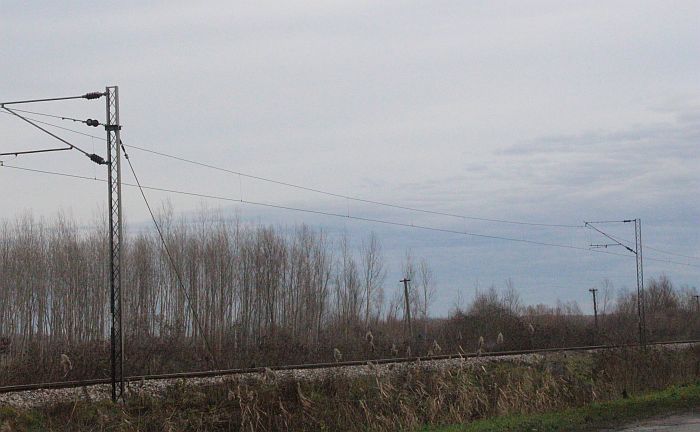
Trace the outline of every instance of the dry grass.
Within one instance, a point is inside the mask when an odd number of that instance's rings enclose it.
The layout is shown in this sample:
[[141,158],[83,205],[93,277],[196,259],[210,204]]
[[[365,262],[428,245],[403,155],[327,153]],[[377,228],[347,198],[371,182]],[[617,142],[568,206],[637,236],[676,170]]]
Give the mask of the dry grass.
[[[622,350],[592,354],[529,356],[507,361],[481,360],[465,360],[455,367],[435,370],[424,363],[417,363],[405,370],[388,372],[372,367],[372,373],[361,376],[336,373],[317,379],[286,379],[270,376],[255,382],[238,380],[210,387],[194,387],[181,383],[168,389],[164,397],[156,398],[136,393],[122,409],[109,405],[81,403],[44,409],[40,416],[55,430],[89,430],[83,425],[119,425],[118,430],[226,430],[271,431],[311,430],[374,431],[414,430],[428,424],[435,425],[462,423],[498,415],[532,413],[561,409],[619,397],[623,393],[632,395],[642,392],[696,381],[700,373],[700,349],[671,350],[651,347],[648,351]],[[20,425],[11,420],[13,428]]]

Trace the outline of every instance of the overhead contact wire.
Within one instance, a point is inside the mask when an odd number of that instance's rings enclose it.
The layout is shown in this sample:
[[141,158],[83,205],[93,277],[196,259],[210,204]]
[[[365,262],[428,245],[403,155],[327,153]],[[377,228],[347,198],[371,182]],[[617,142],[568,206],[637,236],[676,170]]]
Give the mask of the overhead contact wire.
[[[498,223],[516,224],[527,226],[557,227],[566,228],[581,228],[585,225],[539,223],[475,217],[415,208],[348,196],[308,187],[248,174],[200,162],[138,146],[125,144],[124,146],[160,156],[240,176],[294,188],[350,200],[399,209],[464,219]],[[105,138],[89,134],[36,119],[31,119],[32,121],[66,131],[95,139],[105,140]],[[645,246],[646,249],[653,250],[660,253],[689,259],[700,260],[700,257],[681,254],[663,250],[649,246]],[[77,121],[81,120],[49,114],[15,109],[17,111],[57,118]],[[621,220],[606,220],[602,221],[594,221],[589,223],[621,223],[626,222]],[[622,239],[624,243],[631,244],[632,242]],[[0,110],[4,114],[11,115],[11,114]]]
[[198,314],[189,294],[186,290],[179,271],[165,239],[164,235],[147,198],[144,191],[144,187],[142,187],[139,179],[134,169],[131,161],[122,143],[120,141],[125,158],[137,185],[126,185],[133,186],[138,188],[154,224],[170,263],[176,275],[181,290],[185,296],[193,315],[196,324],[200,332],[214,364],[217,365],[216,357],[205,333]]
[[[491,218],[486,218],[417,208],[373,200],[331,192],[324,190],[305,186],[255,175],[245,173],[182,157],[169,154],[134,145],[128,145],[124,144],[125,147],[131,148],[182,162],[239,176],[297,189],[348,200],[402,210],[424,213],[461,219],[465,219],[488,222],[530,226],[550,227],[559,228],[583,228],[583,225],[541,223]],[[33,114],[62,118],[61,116],[39,113]],[[73,130],[43,122],[46,124],[70,131]],[[76,133],[95,138],[100,138],[76,131],[72,131]],[[70,120],[81,121],[75,119],[65,118]]]
[[[634,255],[625,254],[599,250],[592,250],[588,248],[563,244],[545,242],[484,234],[405,223],[363,217],[294,207],[227,197],[149,186],[127,183],[122,181],[122,185],[161,192],[239,203],[277,209],[300,212],[325,216],[349,219],[374,223],[453,234],[530,244],[546,247],[552,247],[583,251],[587,252],[626,257],[634,257]],[[26,171],[93,181],[107,182],[106,180],[72,174],[26,168],[5,164],[4,167]],[[649,257],[645,257],[646,260],[655,261],[700,268],[700,265],[686,263]]]

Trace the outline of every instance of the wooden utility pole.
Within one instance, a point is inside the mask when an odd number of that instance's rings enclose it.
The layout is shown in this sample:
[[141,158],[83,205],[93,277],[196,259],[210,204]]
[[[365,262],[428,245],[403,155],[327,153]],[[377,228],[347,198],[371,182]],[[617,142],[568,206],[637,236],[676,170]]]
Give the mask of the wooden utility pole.
[[594,329],[593,344],[595,345],[599,329],[598,326],[597,303],[596,296],[596,292],[599,290],[594,288],[588,290],[591,292],[593,297],[594,319],[594,323],[595,327]]
[[405,313],[406,323],[408,330],[409,335],[411,342],[413,339],[413,334],[411,321],[410,308],[409,296],[408,287],[408,282],[410,282],[410,279],[405,278],[400,280],[404,285],[405,309]]

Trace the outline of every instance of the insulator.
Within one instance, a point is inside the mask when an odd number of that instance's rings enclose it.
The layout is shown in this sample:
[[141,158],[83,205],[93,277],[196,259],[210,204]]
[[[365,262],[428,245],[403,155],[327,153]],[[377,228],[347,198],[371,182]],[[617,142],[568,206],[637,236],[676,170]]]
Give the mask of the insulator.
[[100,124],[98,120],[92,119],[87,119],[86,122],[87,125],[90,126],[96,127]]
[[98,164],[103,165],[104,165],[108,163],[100,156],[96,154],[90,154],[88,157],[94,162]]
[[96,92],[90,92],[92,93],[88,93],[83,96],[86,99],[95,99],[99,98],[104,95],[104,93]]

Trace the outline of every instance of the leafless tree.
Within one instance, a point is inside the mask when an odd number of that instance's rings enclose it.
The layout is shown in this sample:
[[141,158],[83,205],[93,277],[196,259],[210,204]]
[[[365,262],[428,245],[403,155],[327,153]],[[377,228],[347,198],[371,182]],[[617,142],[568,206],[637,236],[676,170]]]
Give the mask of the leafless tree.
[[366,302],[365,309],[365,326],[369,327],[371,318],[376,322],[380,319],[383,303],[384,292],[383,286],[386,276],[386,271],[383,258],[381,246],[378,238],[374,232],[372,232],[366,242],[363,242],[362,249],[363,281]]
[[420,261],[417,274],[418,280],[417,286],[420,291],[419,307],[420,311],[420,316],[424,325],[424,335],[428,335],[428,327],[429,309],[434,300],[436,290],[433,273],[426,259],[423,257]]
[[[126,230],[123,252],[124,325],[128,367],[133,373],[162,372],[204,367],[213,354],[231,367],[332,359],[335,347],[349,360],[368,355],[395,355],[405,341],[401,319],[406,312],[402,284],[395,282],[386,306],[382,300],[387,269],[378,236],[372,234],[356,249],[344,235],[334,243],[325,232],[303,225],[292,227],[263,226],[207,209],[177,218],[168,202],[156,214],[174,261],[174,267],[154,230]],[[61,379],[61,353],[71,359],[71,378],[101,377],[109,350],[108,339],[110,333],[106,222],[101,216],[88,227],[78,226],[67,214],[59,214],[47,222],[26,212],[12,221],[0,221],[0,384],[12,379],[6,365],[21,365],[29,378]],[[402,264],[402,276],[411,279],[409,305],[413,316],[422,323],[423,346],[413,344],[414,353],[443,350],[476,349],[479,336],[498,341],[498,332],[504,335],[503,349],[578,344],[586,340],[590,321],[573,302],[523,307],[510,279],[501,292],[494,287],[478,293],[470,305],[458,308],[449,320],[432,320],[430,310],[435,297],[435,279],[428,262],[407,251]],[[647,281],[647,322],[654,338],[695,337],[700,330],[695,287],[675,288],[666,276]],[[600,332],[610,339],[626,341],[634,337],[636,326],[636,291],[619,291],[616,303],[606,301],[613,293],[603,288],[603,313],[607,315]],[[529,325],[538,330],[530,335]]]
[[602,296],[602,300],[600,309],[601,311],[601,315],[606,315],[610,306],[613,301],[614,293],[615,293],[614,284],[607,278],[603,280],[601,290]]

